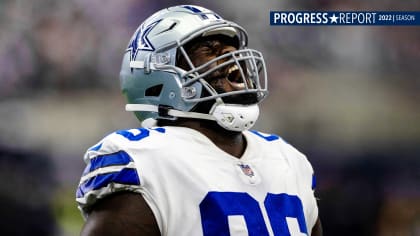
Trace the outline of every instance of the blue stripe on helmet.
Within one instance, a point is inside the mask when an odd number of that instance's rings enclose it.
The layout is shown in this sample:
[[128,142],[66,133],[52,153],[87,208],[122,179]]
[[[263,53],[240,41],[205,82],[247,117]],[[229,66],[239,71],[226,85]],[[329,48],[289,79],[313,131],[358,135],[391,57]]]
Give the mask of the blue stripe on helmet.
[[[199,9],[195,7],[188,5],[182,7],[185,8],[192,11],[192,12],[197,13],[201,13],[203,12]],[[208,18],[205,13],[199,15],[204,19],[208,19]]]
[[189,5],[186,5],[182,7],[185,8],[192,11],[192,12],[197,13],[201,13],[202,11],[195,7]]

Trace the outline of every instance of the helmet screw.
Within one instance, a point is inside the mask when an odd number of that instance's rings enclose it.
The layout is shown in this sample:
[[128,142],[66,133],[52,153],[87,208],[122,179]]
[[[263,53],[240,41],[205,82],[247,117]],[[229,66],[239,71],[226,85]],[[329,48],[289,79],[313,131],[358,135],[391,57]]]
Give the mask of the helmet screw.
[[169,98],[172,99],[174,99],[176,96],[174,92],[172,90],[169,94]]

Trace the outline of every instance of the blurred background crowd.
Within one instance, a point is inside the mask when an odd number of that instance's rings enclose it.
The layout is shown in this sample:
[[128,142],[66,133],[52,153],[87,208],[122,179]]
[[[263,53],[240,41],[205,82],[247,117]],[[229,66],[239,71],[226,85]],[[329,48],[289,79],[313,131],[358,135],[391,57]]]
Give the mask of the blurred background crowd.
[[196,4],[212,9],[225,18],[235,21],[247,29],[250,37],[250,46],[263,52],[268,65],[270,97],[262,103],[262,114],[256,128],[262,131],[277,133],[308,156],[314,167],[317,178],[320,210],[325,235],[379,235],[383,236],[420,235],[420,26],[340,26],[295,27],[269,25],[269,10],[420,10],[420,1],[374,0],[369,1],[319,0],[308,1],[300,0],[259,1],[245,0],[204,1],[133,0],[0,0],[0,176],[3,181],[0,187],[0,235],[77,235],[83,222],[74,202],[74,193],[84,166],[82,159],[85,150],[107,134],[115,130],[138,127],[138,123],[133,114],[124,111],[125,103],[120,91],[118,77],[122,55],[133,32],[146,17],[161,8],[177,4]]

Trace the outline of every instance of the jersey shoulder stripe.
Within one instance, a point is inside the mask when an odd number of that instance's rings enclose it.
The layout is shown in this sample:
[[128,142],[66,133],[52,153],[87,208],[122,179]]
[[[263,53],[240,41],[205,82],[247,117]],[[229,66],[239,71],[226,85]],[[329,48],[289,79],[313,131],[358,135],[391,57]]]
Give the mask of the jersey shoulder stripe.
[[76,194],[76,198],[82,198],[86,195],[95,190],[109,186],[116,183],[118,184],[131,185],[140,185],[140,179],[137,171],[135,168],[133,159],[124,151],[120,151],[113,153],[96,156],[90,159],[84,171],[78,188]]
[[78,187],[76,191],[76,199],[84,215],[86,214],[86,210],[99,199],[117,191],[126,190],[137,191],[140,187],[140,178],[133,159],[126,151],[118,151],[113,153],[97,155],[93,154],[86,158],[87,165],[82,176]]
[[80,185],[78,188],[76,195],[77,198],[82,198],[91,191],[100,189],[101,188],[106,187],[112,183],[127,185],[140,185],[140,180],[136,169],[128,168],[124,168],[120,170],[121,171],[97,175],[89,179]]
[[109,166],[122,165],[126,165],[132,161],[133,161],[129,155],[124,151],[118,151],[118,152],[105,155],[100,155],[95,157],[91,159],[90,160],[83,173],[83,177],[84,176],[95,170],[99,168],[103,168]]
[[87,150],[84,156],[84,160],[87,165],[83,172],[79,185],[76,191],[76,200],[84,216],[87,216],[90,208],[94,205],[97,200],[119,191],[129,191],[139,193],[143,191],[141,175],[137,167],[133,157],[137,152],[133,153],[133,149],[148,147],[148,140],[152,140],[153,143],[159,142],[166,132],[166,128],[157,127],[155,128],[138,128],[116,131],[106,136],[96,144]]

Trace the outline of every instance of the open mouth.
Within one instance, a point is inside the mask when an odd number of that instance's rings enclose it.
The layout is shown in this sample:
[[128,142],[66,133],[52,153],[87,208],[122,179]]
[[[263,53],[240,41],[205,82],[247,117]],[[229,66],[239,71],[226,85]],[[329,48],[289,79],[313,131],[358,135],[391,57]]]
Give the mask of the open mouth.
[[234,64],[236,65],[234,65],[228,69],[227,73],[226,78],[230,85],[236,89],[239,90],[245,89],[246,87],[245,83],[241,75],[238,65]]

